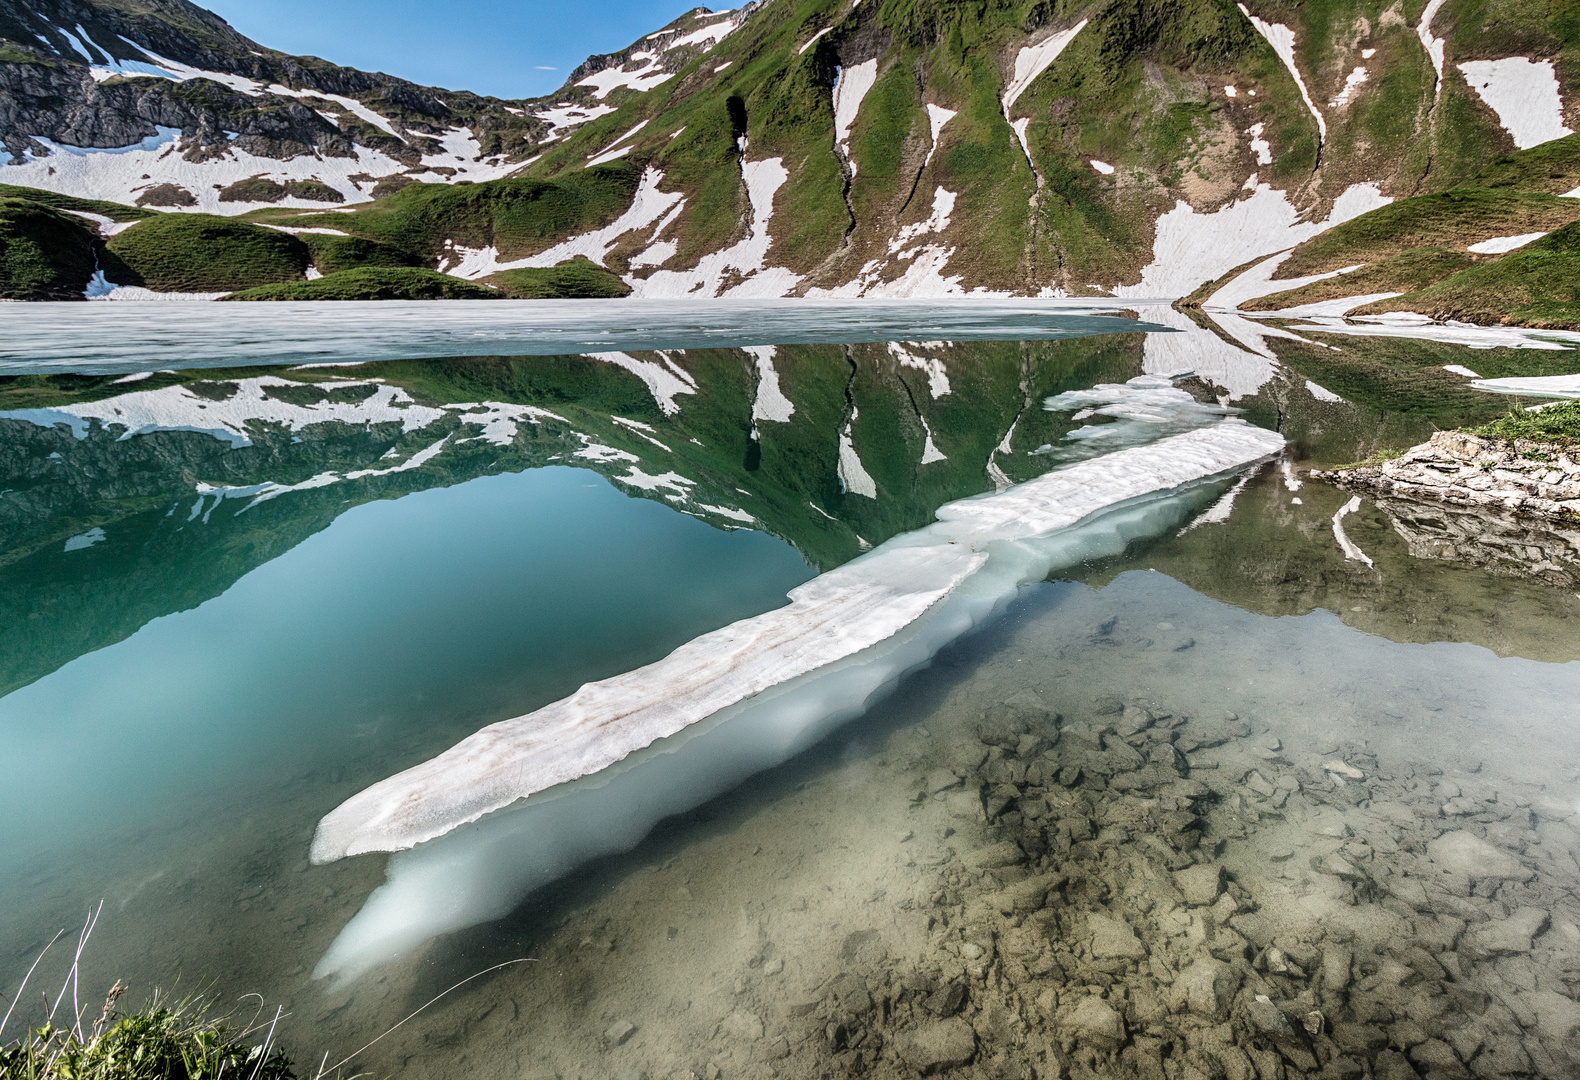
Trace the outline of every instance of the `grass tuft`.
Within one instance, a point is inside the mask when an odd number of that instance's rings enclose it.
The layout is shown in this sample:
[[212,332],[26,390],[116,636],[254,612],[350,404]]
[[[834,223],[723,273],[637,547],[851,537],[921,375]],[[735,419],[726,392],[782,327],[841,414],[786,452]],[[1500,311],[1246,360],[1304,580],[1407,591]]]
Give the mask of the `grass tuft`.
[[1564,443],[1580,441],[1580,399],[1552,404],[1535,411],[1514,408],[1506,415],[1471,430],[1471,434],[1486,438],[1513,440],[1518,439]]

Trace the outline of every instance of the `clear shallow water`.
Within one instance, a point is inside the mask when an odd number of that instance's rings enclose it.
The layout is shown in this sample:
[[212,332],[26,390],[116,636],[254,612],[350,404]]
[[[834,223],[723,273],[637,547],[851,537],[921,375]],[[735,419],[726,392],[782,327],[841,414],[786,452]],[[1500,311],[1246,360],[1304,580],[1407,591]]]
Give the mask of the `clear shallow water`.
[[[705,629],[780,603],[789,586],[928,521],[940,504],[1216,419],[1224,387],[1191,384],[1208,407],[1149,415],[1141,398],[1107,391],[1108,405],[1057,396],[1140,375],[1154,340],[1135,334],[1054,342],[778,347],[766,358],[790,413],[765,391],[761,354],[724,348],[635,356],[636,368],[591,356],[391,363],[328,371],[14,380],[0,387],[5,752],[33,763],[7,798],[2,976],[12,984],[45,939],[87,903],[107,899],[89,979],[208,980],[288,1005],[287,1041],[339,1057],[467,974],[520,955],[539,961],[468,984],[363,1059],[374,1072],[554,1075],[803,1075],[835,1066],[901,1070],[917,1033],[944,1021],[924,1001],[959,980],[978,1070],[1101,1068],[1112,1049],[1069,1034],[1081,999],[1095,995],[1125,1020],[1127,1050],[1186,1060],[1220,1017],[1171,1004],[1174,985],[1203,954],[1208,914],[1182,905],[1168,884],[1182,850],[1146,844],[1160,813],[1195,813],[1204,861],[1234,874],[1243,911],[1210,915],[1247,942],[1226,1023],[1246,1023],[1255,994],[1365,1028],[1411,1052],[1456,1027],[1507,1035],[1505,1013],[1405,1005],[1453,997],[1437,975],[1376,981],[1400,940],[1464,958],[1461,982],[1507,1009],[1529,1062],[1564,1049],[1546,1035],[1569,996],[1573,797],[1574,591],[1545,571],[1477,557],[1421,557],[1422,515],[1370,503],[1346,525],[1375,568],[1344,559],[1330,526],[1344,495],[1269,467],[1201,519],[1228,484],[1190,493],[1152,520],[1128,553],[1027,592],[1006,620],[957,646],[832,740],[541,890],[505,919],[453,933],[331,992],[309,974],[385,874],[381,856],[307,866],[312,824],[338,800],[483,726],[650,659]],[[1272,380],[1230,403],[1292,437],[1296,460],[1343,461],[1485,407],[1474,396],[1412,409],[1410,378],[1337,404],[1309,391],[1306,371],[1274,365]],[[1101,759],[1117,701],[1189,721],[1152,724],[1185,754],[1181,773],[1207,790],[1112,786]],[[1388,882],[1423,876],[1430,830],[1470,832],[1537,871],[1530,880],[1424,878],[1454,902]],[[1487,952],[1475,933],[1530,907],[1547,913],[1529,951]],[[1039,912],[996,910],[1000,895],[1040,874],[1042,858],[1070,879]],[[1308,975],[1341,945],[1353,963],[1341,991],[1267,969],[1274,941]],[[1094,955],[1092,917],[1127,919],[1148,947],[1145,959]],[[1015,760],[1077,769],[1072,783],[1014,780]],[[972,854],[1008,839],[1031,860],[991,867]],[[984,718],[1026,726],[1006,745],[981,739]],[[1323,766],[1336,756],[1364,774],[1346,788]],[[1312,865],[1307,850],[1366,872],[1334,874]],[[1228,711],[1249,725],[1211,746]],[[986,814],[1006,782],[1017,794]]]

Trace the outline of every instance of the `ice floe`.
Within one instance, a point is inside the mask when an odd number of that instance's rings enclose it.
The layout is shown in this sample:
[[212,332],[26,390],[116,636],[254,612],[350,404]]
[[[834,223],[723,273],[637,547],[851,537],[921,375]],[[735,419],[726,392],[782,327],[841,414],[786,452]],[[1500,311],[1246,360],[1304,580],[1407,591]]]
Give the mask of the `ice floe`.
[[1534,61],[1524,57],[1507,57],[1502,59],[1469,61],[1457,64],[1470,86],[1494,112],[1519,149],[1526,149],[1573,133],[1563,122],[1563,107],[1558,80],[1551,60]]
[[1580,374],[1542,377],[1518,377],[1485,379],[1475,376],[1476,380],[1471,384],[1474,388],[1493,392],[1562,398],[1580,398]]
[[1177,490],[1269,458],[1284,448],[1280,435],[1231,420],[1084,462],[994,494],[947,504],[934,525],[894,539],[791,592],[789,605],[700,636],[653,665],[581,687],[574,695],[525,716],[488,726],[437,757],[361,791],[321,819],[311,852],[319,863],[363,852],[394,851],[387,878],[337,938],[313,974],[343,982],[442,933],[503,916],[531,890],[598,854],[630,848],[661,818],[690,808],[798,752],[856,714],[940,648],[1001,610],[1022,583],[1042,580],[1055,568],[1122,549],[1130,540],[1178,525],[1184,506],[1172,497]]

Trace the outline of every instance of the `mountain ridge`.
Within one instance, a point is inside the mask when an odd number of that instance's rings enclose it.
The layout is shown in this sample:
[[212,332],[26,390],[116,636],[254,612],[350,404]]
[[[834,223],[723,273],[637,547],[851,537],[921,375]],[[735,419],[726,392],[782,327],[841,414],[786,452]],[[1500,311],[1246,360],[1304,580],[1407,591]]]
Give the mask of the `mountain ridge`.
[[[135,200],[162,208],[245,215],[265,227],[358,232],[372,200],[399,199],[401,188],[473,182],[504,200],[522,179],[568,191],[604,168],[626,209],[594,220],[541,223],[527,244],[468,227],[431,226],[419,244],[425,265],[474,280],[583,256],[621,276],[638,296],[1019,294],[1181,295],[1245,263],[1305,242],[1328,228],[1402,198],[1447,191],[1512,153],[1566,137],[1580,101],[1570,89],[1577,35],[1566,8],[1535,10],[1514,0],[1354,1],[1342,4],[985,0],[975,6],[934,0],[760,0],[728,13],[695,9],[620,51],[584,60],[556,93],[520,103],[418,87],[388,77],[354,73],[368,82],[365,101],[323,89],[353,76],[257,50],[227,65],[253,81],[227,98],[202,70],[184,80],[89,68],[96,88],[138,98],[151,147],[120,152],[123,165],[164,163],[172,179],[150,172]],[[69,68],[110,32],[81,20],[61,26],[81,11],[118,11],[94,0],[0,1],[0,79],[17,80],[21,13],[51,12],[48,61]],[[105,198],[84,179],[100,159],[36,137],[19,152],[15,117],[0,116],[14,165],[0,180]],[[229,113],[259,98],[282,115],[283,134],[216,128]],[[151,115],[200,87],[212,96],[193,126],[178,131]],[[145,6],[207,25],[223,21],[179,0]],[[213,62],[192,30],[172,63]],[[344,205],[314,214],[314,198]]]

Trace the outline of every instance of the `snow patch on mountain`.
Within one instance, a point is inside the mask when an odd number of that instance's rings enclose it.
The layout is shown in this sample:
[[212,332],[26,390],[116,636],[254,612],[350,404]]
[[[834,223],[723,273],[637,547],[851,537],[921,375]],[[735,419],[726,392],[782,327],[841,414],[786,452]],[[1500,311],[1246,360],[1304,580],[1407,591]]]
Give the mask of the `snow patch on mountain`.
[[754,358],[758,381],[752,409],[752,417],[754,424],[759,421],[788,422],[795,411],[794,405],[785,395],[780,387],[778,373],[772,364],[777,352],[775,345],[745,347],[745,351]]
[[872,499],[877,499],[877,488],[874,480],[865,469],[853,444],[852,425],[858,414],[853,408],[851,417],[839,434],[837,475],[844,493],[860,495]]
[[1416,30],[1417,35],[1433,64],[1436,77],[1434,100],[1441,92],[1446,44],[1445,39],[1433,36],[1431,32],[1432,22],[1447,0],[1430,0],[1422,12],[1421,18]]
[[[401,171],[403,166],[384,153],[358,146],[351,158],[305,155],[285,160],[256,156],[233,146],[218,156],[202,162],[187,162],[178,151],[179,129],[159,126],[155,135],[125,147],[106,149],[76,147],[37,137],[33,140],[49,151],[41,155],[30,148],[21,160],[5,167],[5,183],[39,188],[73,196],[132,204],[144,190],[169,182],[183,187],[197,199],[196,204],[181,210],[226,215],[238,215],[263,204],[219,201],[219,187],[258,175],[277,181],[315,179],[341,192],[348,204],[370,200],[349,178],[358,174],[385,175]],[[271,205],[322,209],[324,204],[288,196]]]
[[[636,298],[715,297],[768,298],[788,295],[802,278],[786,268],[768,266],[766,259],[772,240],[769,230],[775,194],[790,177],[780,157],[742,163],[741,168],[752,210],[751,233],[732,246],[704,256],[695,269],[673,271],[660,269],[645,279],[627,278]],[[726,288],[726,281],[742,278],[746,279]]]
[[613,364],[634,374],[646,385],[665,416],[673,416],[681,410],[675,399],[678,394],[696,394],[697,385],[694,379],[682,369],[671,363],[660,363],[638,359],[625,352],[617,351],[585,354],[590,358]]
[[1251,13],[1244,3],[1238,3],[1238,7],[1255,28],[1269,43],[1291,74],[1309,111],[1316,121],[1319,131],[1319,144],[1326,145],[1327,135],[1325,118],[1315,105],[1297,65],[1294,54],[1296,42],[1295,32],[1286,25],[1264,21]]
[[1519,149],[1525,149],[1574,133],[1563,122],[1563,105],[1552,60],[1534,61],[1524,57],[1508,57],[1501,59],[1463,62],[1457,65],[1469,84],[1494,112]]
[[930,143],[928,152],[923,163],[924,170],[932,159],[937,149],[939,136],[944,126],[959,113],[955,110],[951,110],[930,103],[925,106],[929,118],[930,138]]
[[1204,281],[1211,281],[1241,263],[1294,246],[1327,229],[1394,200],[1379,193],[1375,184],[1354,184],[1336,199],[1329,217],[1323,222],[1303,222],[1284,192],[1260,183],[1250,197],[1233,202],[1214,212],[1202,215],[1181,199],[1157,221],[1152,263],[1144,268],[1140,284],[1116,288],[1113,295],[1125,297],[1183,296]]
[[601,265],[608,254],[627,233],[647,228],[680,206],[683,201],[681,192],[668,193],[657,190],[664,173],[650,166],[645,170],[631,204],[623,214],[608,226],[572,237],[538,254],[524,258],[500,262],[493,246],[480,249],[454,248],[461,254],[455,267],[445,271],[456,276],[477,279],[499,271],[527,267],[551,267],[576,256],[584,256]]
[[[646,92],[674,77],[674,73],[665,70],[662,58],[659,54],[647,51],[633,52],[625,64],[604,69],[594,73],[579,81],[574,85],[591,87],[595,98],[602,100],[614,89],[623,87],[638,92]],[[639,65],[631,70],[624,70],[632,64]]]
[[1020,49],[1015,58],[1012,78],[1003,95],[1002,106],[1006,120],[1014,104],[1038,76],[1051,65],[1087,24],[1089,20],[1084,19],[1072,28],[1052,34],[1038,44]]
[[900,365],[920,371],[927,376],[930,396],[935,400],[951,393],[951,386],[945,365],[941,359],[927,356],[920,356],[910,350],[911,343],[889,342],[886,349],[895,356]]
[[849,165],[853,177],[856,172],[856,162],[850,157],[848,143],[851,129],[863,100],[875,83],[878,63],[876,58],[847,68],[838,69],[832,92],[835,121],[835,144],[839,152]]

